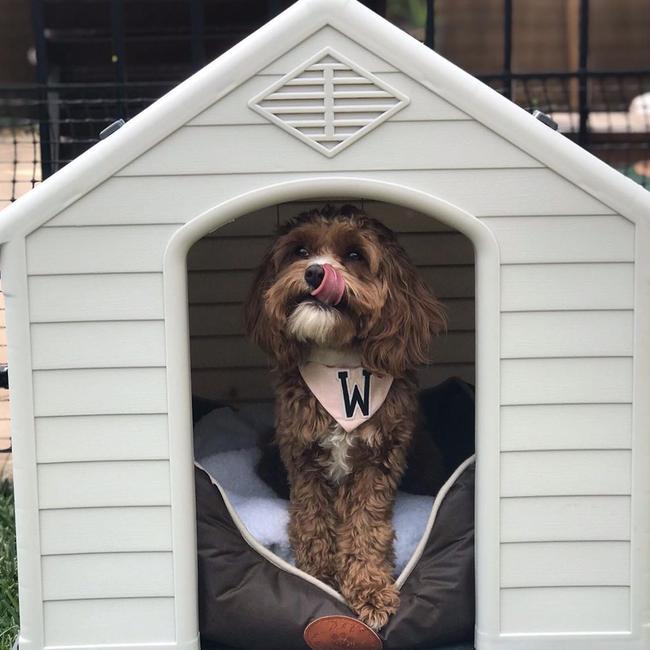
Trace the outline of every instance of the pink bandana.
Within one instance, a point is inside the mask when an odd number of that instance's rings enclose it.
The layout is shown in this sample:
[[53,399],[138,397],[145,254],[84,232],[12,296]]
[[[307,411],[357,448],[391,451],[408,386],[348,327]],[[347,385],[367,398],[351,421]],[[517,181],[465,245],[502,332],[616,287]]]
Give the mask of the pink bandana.
[[302,377],[311,391],[325,409],[345,431],[350,432],[367,420],[381,407],[393,382],[393,376],[372,374],[361,367],[345,368],[334,367],[314,362],[309,362],[299,368]]

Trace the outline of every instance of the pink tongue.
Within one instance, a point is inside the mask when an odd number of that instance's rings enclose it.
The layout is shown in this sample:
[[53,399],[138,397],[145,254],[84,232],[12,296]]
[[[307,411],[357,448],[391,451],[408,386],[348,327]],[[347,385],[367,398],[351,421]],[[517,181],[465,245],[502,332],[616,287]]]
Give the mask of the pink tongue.
[[342,299],[345,289],[345,282],[342,276],[329,264],[323,264],[324,274],[322,282],[315,290],[310,293],[320,301],[333,306],[337,305]]

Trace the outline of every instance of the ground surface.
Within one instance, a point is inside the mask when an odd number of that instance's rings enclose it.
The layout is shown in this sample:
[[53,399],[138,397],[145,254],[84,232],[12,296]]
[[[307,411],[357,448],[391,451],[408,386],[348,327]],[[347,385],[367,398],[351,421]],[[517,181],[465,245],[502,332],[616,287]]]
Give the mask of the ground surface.
[[16,558],[14,518],[13,495],[12,484],[8,481],[0,481],[0,605],[0,650],[9,650],[18,632],[18,604]]

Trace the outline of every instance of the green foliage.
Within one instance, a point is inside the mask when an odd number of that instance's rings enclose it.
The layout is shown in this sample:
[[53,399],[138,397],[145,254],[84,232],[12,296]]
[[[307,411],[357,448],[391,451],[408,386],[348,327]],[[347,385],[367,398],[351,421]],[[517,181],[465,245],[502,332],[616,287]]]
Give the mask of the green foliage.
[[18,589],[14,513],[13,485],[9,480],[0,480],[0,650],[10,650],[18,633]]
[[413,27],[423,27],[425,23],[427,12],[426,2],[423,0],[388,0],[387,5],[387,14],[390,15],[392,20],[402,21]]

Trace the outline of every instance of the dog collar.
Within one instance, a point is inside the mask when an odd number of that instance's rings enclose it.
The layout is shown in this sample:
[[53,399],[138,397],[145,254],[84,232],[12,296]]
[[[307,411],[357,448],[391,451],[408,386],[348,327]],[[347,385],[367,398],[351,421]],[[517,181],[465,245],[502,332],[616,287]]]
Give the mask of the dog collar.
[[299,367],[300,374],[310,390],[323,407],[345,431],[350,432],[372,417],[383,403],[393,382],[393,377],[387,374],[383,375],[374,374],[361,367],[336,367],[310,361]]

